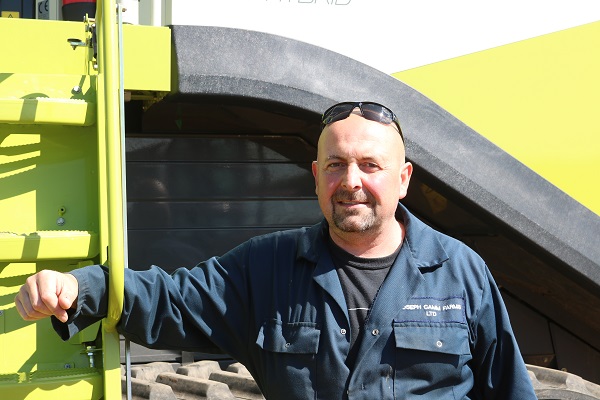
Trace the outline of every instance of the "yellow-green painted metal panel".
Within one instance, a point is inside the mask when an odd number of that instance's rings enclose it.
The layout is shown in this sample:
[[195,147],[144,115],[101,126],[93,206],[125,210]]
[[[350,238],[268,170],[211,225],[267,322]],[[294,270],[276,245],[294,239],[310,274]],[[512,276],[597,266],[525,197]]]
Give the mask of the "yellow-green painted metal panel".
[[[2,386],[4,393],[11,395],[6,399],[33,400],[64,399],[75,400],[94,400],[103,399],[102,382],[102,375],[96,370],[89,369],[87,370],[73,370],[68,374],[55,374],[19,375],[13,379],[13,377],[6,377],[11,380]],[[0,376],[0,383],[2,379]]]
[[86,126],[91,125],[96,122],[95,113],[95,104],[91,104],[81,100],[52,99],[44,98],[36,99],[20,99],[16,100],[8,99],[0,99],[0,121],[8,123],[20,123],[24,124],[31,123],[42,124],[81,125]]
[[79,127],[35,124],[27,125],[0,123],[0,349],[0,398],[37,399],[47,398],[98,399],[102,397],[102,370],[97,367],[91,368],[89,356],[84,352],[89,342],[95,342],[99,332],[98,324],[66,343],[55,334],[48,319],[33,323],[24,321],[18,316],[13,300],[18,289],[28,276],[43,269],[68,271],[97,261],[99,252],[98,189],[98,159],[95,127]]
[[54,332],[48,319],[35,323],[24,321],[19,317],[12,301],[18,289],[28,275],[43,269],[51,268],[65,272],[90,262],[40,261],[36,262],[0,263],[0,348],[0,390],[1,398],[24,399],[47,399],[50,392],[54,398],[75,399],[100,399],[102,394],[101,369],[90,367],[90,358],[86,352],[87,343],[95,340],[99,330],[99,324],[90,327],[67,342],[63,342]]
[[95,88],[95,76],[84,75],[13,73],[0,73],[0,122],[23,124],[52,124],[89,126],[95,123],[96,119]]
[[600,21],[562,31],[397,73],[394,76],[426,95],[475,130],[509,153],[585,206],[600,215],[600,187],[597,183],[600,170],[600,120],[598,114],[600,100]]
[[0,247],[2,250],[2,260],[7,262],[10,261],[27,261],[61,259],[85,259],[92,258],[98,255],[99,251],[98,244],[98,235],[96,232],[84,231],[40,231],[31,233],[20,233],[0,232]]
[[[21,19],[5,19],[0,19],[0,30],[2,38],[0,42],[0,82],[12,73],[29,74],[34,76],[38,74],[49,75],[96,75],[97,71],[92,63],[93,49],[89,46],[77,46],[73,47],[70,43],[91,41],[91,34],[87,32],[84,22],[52,21]],[[169,91],[171,84],[171,33],[169,28],[132,25],[123,25],[124,87],[127,90],[152,91]],[[111,44],[112,50],[117,51],[117,42]],[[27,89],[24,82],[21,90]],[[77,39],[70,42],[69,39]]]
[[[122,88],[143,92],[168,91],[170,86],[170,32],[169,28],[124,27],[124,49],[128,52],[124,74],[126,84],[122,85],[119,79],[118,39],[114,0],[98,1],[98,60],[93,59],[90,28],[92,23],[30,20],[0,20],[3,39],[0,43],[0,144],[0,346],[0,397],[32,399],[64,398],[69,399],[121,399],[119,338],[113,327],[122,307],[124,243],[121,117],[119,97]],[[67,271],[93,263],[107,264],[110,268],[110,318],[103,323],[94,325],[67,342],[63,342],[53,331],[49,320],[26,322],[19,317],[13,302],[16,292],[28,276],[42,269]],[[111,10],[105,19],[104,10]]]
[[124,90],[136,90],[169,91],[171,84],[171,32],[169,28],[132,25],[123,25],[124,49]]
[[[96,140],[95,127],[74,127],[55,125],[28,125],[0,124],[0,232],[29,236],[29,240],[34,239],[33,233],[47,231],[85,231],[98,232],[98,156],[96,150]],[[4,254],[0,249],[0,259],[4,258]]]
[[23,99],[32,100],[37,99],[78,100],[95,103],[95,86],[96,77],[83,74],[74,74],[28,73],[14,72],[8,73],[4,72],[0,72],[0,99]]
[[46,74],[72,74],[77,75],[93,73],[93,67],[90,61],[93,51],[91,47],[79,46],[73,47],[69,44],[68,39],[76,39],[84,41],[92,35],[85,31],[85,24],[78,22],[54,21],[23,19],[15,19],[1,18],[0,23],[0,30],[2,38],[0,42],[0,73]]

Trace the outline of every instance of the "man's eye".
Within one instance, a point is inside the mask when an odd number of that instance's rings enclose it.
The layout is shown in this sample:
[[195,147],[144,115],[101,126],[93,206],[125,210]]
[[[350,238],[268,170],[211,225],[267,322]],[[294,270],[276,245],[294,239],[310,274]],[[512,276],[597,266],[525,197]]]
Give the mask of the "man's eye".
[[362,164],[362,169],[365,170],[370,171],[377,170],[379,169],[379,165],[375,163],[369,162]]
[[343,167],[343,163],[339,162],[335,162],[337,163],[332,163],[328,164],[327,169],[331,170],[335,170],[339,169]]

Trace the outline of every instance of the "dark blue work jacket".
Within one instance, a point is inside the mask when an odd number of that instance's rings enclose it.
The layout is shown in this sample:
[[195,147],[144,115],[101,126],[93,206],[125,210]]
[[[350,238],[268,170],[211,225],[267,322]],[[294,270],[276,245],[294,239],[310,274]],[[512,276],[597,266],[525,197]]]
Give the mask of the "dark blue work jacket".
[[[326,244],[328,227],[325,221],[312,227],[280,232],[254,238],[220,257],[211,259],[190,270],[180,269],[170,275],[156,267],[140,272],[126,270],[124,310],[118,328],[123,335],[148,347],[204,351],[216,346],[245,365],[254,377],[267,399],[492,399],[536,399],[532,386],[512,332],[507,313],[497,288],[484,262],[465,245],[428,227],[399,204],[397,217],[405,223],[406,235],[400,253],[378,293],[365,326],[355,365],[350,368],[345,363],[350,344],[350,324],[342,288]],[[66,325],[58,328],[66,338],[106,314],[106,285],[106,269],[95,266],[73,271],[80,284],[78,308]]]

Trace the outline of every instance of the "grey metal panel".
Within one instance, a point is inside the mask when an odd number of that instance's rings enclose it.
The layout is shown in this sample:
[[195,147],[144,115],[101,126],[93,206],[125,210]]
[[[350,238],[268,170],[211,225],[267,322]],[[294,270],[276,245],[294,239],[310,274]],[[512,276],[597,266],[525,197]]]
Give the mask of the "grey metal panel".
[[128,221],[131,229],[155,230],[213,228],[254,228],[258,227],[281,228],[298,227],[305,226],[307,221],[316,221],[322,216],[314,198],[310,199],[266,198],[261,200],[251,200],[191,201],[175,202],[162,200],[154,201],[148,199],[139,202],[129,201],[129,208]]
[[126,138],[128,215],[129,266],[135,269],[145,269],[154,263],[169,271],[181,266],[190,267],[212,256],[218,256],[253,236],[279,230],[311,225],[322,218],[316,199],[310,164],[315,155],[315,149],[297,137],[277,135],[259,136],[254,134],[242,135],[218,135],[189,133],[183,136],[177,136],[167,133],[131,134]]
[[278,135],[265,136],[261,135],[215,135],[214,132],[200,136],[196,133],[192,136],[187,136],[168,134],[148,136],[128,134],[127,149],[127,159],[130,163],[148,161],[154,162],[163,160],[172,162],[199,161],[203,163],[220,162],[290,162],[310,164],[316,155],[316,149],[298,137]]
[[292,198],[305,197],[315,190],[311,181],[304,179],[310,170],[310,164],[216,163],[157,163],[146,162],[128,164],[128,174],[137,178],[129,185],[128,194],[130,199],[142,198],[150,196],[158,198],[166,198],[183,200],[200,197],[211,199],[221,199],[234,198],[240,194],[247,198],[288,197]]

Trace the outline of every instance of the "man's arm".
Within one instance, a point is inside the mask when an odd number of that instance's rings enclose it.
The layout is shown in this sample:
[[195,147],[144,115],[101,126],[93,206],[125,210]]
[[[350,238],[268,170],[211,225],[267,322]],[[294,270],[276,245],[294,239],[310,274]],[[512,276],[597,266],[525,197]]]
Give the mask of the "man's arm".
[[29,277],[19,291],[15,298],[15,303],[17,310],[23,319],[29,321],[34,321],[48,317],[54,316],[62,322],[66,322],[68,318],[67,310],[76,307],[79,287],[77,279],[73,275],[54,271],[45,270]]
[[488,284],[483,292],[481,308],[477,319],[475,352],[474,356],[476,380],[475,386],[482,397],[488,399],[506,399],[533,400],[537,399],[525,365],[511,327],[508,314],[499,291],[490,272],[486,269]]
[[[247,285],[245,273],[247,253],[245,245],[221,258],[227,265],[221,264],[217,258],[212,258],[192,269],[180,268],[171,275],[156,266],[144,271],[125,270],[125,283],[124,306],[117,328],[119,332],[134,342],[153,348],[178,349],[193,351],[215,351],[217,347],[241,360],[246,353],[248,342],[250,308],[252,303],[248,298]],[[62,339],[67,340],[81,330],[106,317],[108,301],[108,269],[100,265],[92,265],[73,270],[67,274],[51,271],[44,271],[29,277],[15,298],[18,311],[25,320],[33,321],[52,316],[52,325]]]

